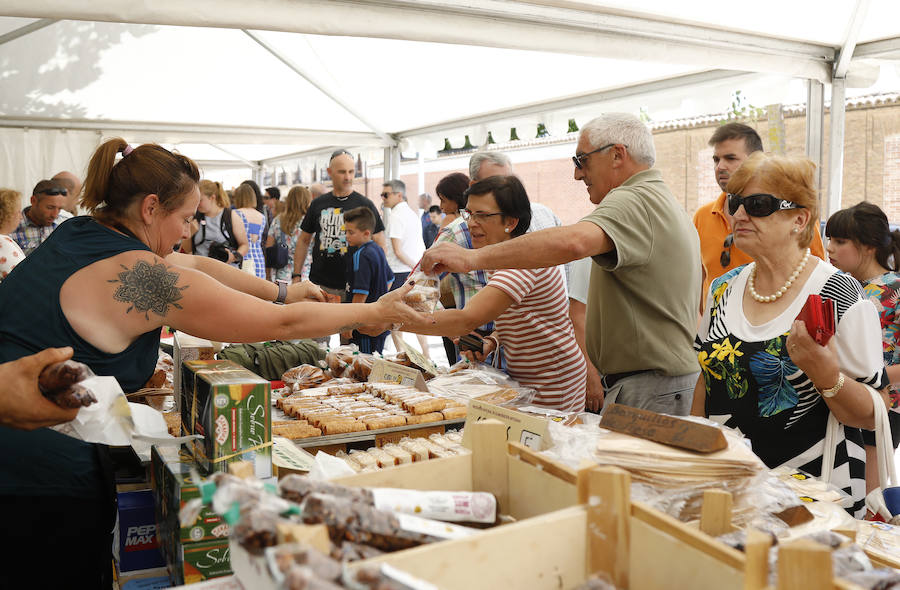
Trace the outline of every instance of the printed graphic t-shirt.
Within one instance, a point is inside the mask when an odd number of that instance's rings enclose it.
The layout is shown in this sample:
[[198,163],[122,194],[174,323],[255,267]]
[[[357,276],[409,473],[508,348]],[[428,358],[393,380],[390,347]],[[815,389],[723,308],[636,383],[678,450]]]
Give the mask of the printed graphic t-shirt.
[[[862,284],[864,293],[875,306],[879,314],[882,332],[884,362],[886,366],[900,364],[900,344],[897,339],[900,335],[900,273],[894,272],[889,272]],[[890,390],[891,410],[900,413],[900,389],[892,385]]]
[[301,224],[301,230],[314,235],[310,280],[315,284],[335,289],[343,289],[345,284],[346,257],[348,250],[343,219],[343,213],[347,210],[362,206],[370,208],[375,215],[376,225],[373,235],[383,231],[384,226],[377,209],[371,200],[355,191],[346,197],[335,197],[332,191],[324,194],[312,201],[310,207]]

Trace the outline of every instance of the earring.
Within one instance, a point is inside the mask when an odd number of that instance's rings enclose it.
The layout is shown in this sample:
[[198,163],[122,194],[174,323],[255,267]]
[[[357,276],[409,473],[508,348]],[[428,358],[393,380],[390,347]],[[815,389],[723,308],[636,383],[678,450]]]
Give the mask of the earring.
[[505,233],[509,233],[510,231],[510,229],[508,228],[506,228],[504,229]]
[[799,232],[799,228],[795,227],[794,227],[792,231],[793,234],[795,234]]

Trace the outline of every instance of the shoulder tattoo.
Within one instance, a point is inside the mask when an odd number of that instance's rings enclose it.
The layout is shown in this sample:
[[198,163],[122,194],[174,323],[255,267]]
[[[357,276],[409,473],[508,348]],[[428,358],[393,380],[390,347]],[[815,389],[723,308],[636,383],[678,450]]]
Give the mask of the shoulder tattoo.
[[141,313],[148,319],[150,311],[159,316],[166,316],[170,306],[179,309],[183,307],[176,302],[182,298],[181,292],[188,286],[179,287],[175,286],[179,277],[178,273],[171,270],[163,263],[151,264],[140,259],[131,269],[122,264],[123,271],[118,273],[118,278],[107,282],[119,284],[114,295],[114,300],[131,304],[126,313],[134,309]]

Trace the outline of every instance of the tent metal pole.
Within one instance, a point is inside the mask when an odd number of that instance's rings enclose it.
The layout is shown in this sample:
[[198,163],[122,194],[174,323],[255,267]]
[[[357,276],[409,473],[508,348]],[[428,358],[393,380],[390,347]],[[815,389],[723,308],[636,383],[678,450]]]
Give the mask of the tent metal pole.
[[0,45],[1,45],[22,37],[58,22],[58,19],[44,18],[4,34],[0,36]]
[[828,219],[833,214],[841,208],[842,202],[843,161],[845,130],[845,94],[846,80],[842,78],[836,78],[832,80],[831,93],[831,100],[829,116],[830,122],[829,166],[828,173],[828,186],[827,201],[823,209],[824,219]]
[[816,189],[821,188],[821,177],[823,148],[824,108],[824,85],[816,80],[807,80],[806,140],[805,148],[807,157],[816,165]]

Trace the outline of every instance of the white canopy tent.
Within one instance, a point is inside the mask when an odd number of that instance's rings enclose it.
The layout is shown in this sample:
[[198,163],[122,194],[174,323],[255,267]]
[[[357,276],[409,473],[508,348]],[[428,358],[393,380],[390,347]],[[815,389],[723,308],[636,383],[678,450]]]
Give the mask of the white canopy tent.
[[[829,174],[840,179],[845,88],[872,84],[880,61],[900,58],[900,4],[894,0],[760,0],[751,5],[715,6],[698,1],[673,4],[664,0],[534,0],[530,2],[489,0],[240,0],[156,0],[151,3],[5,0],[0,10],[0,166],[2,182],[28,191],[35,180],[60,169],[81,170],[101,137],[118,134],[133,142],[154,141],[174,145],[207,168],[252,168],[289,160],[320,164],[335,146],[361,150],[369,160],[385,156],[387,175],[396,174],[400,148],[432,154],[449,138],[457,148],[466,134],[479,145],[490,131],[507,134],[510,126],[530,130],[543,122],[553,134],[565,133],[569,117],[581,122],[605,110],[648,110],[658,119],[722,111],[736,88],[763,104],[793,101],[799,79],[808,81],[807,153],[821,163],[825,89],[829,87],[833,103]],[[839,203],[840,182],[830,182],[832,203]]]

